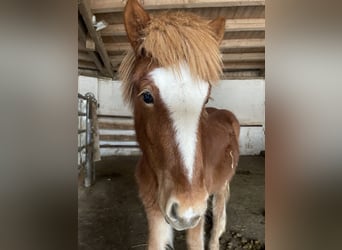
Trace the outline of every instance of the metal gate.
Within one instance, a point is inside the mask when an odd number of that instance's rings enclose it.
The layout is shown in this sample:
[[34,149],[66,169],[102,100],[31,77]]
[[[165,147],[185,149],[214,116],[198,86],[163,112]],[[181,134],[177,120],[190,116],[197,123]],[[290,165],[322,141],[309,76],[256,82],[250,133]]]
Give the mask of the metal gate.
[[97,111],[98,104],[96,99],[93,93],[88,93],[84,95],[78,94],[78,165],[79,173],[84,171],[84,186],[87,187],[91,186],[95,180],[94,154],[95,148],[95,137],[98,132],[96,127]]

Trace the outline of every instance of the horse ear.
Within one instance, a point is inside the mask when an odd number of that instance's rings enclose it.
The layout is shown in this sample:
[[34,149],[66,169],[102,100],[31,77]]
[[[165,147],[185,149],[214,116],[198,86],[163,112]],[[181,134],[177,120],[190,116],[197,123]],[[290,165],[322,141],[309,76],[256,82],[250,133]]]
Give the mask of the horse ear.
[[139,3],[138,0],[128,0],[124,10],[124,23],[127,35],[130,43],[134,50],[137,52],[138,48],[141,43],[142,33],[142,31],[146,26],[150,19],[149,15],[148,14]]
[[209,25],[212,29],[216,35],[216,38],[219,44],[222,40],[224,35],[225,27],[225,18],[221,17],[219,17],[209,22]]

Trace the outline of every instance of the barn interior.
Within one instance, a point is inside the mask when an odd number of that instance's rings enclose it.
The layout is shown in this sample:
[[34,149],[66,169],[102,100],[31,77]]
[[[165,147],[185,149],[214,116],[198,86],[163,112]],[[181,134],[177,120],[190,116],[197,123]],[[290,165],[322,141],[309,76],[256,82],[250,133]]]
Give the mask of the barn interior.
[[[79,249],[147,249],[147,223],[142,205],[139,199],[134,177],[134,171],[140,152],[135,136],[131,110],[122,102],[118,72],[118,68],[129,46],[123,23],[123,11],[126,1],[118,0],[78,0],[78,53],[79,93],[79,128],[78,132],[79,148],[79,192],[78,221]],[[182,11],[191,12],[210,20],[219,16],[226,17],[224,38],[220,46],[223,63],[223,74],[218,87],[213,89],[212,98],[208,105],[232,110],[237,116],[241,125],[240,148],[241,156],[237,172],[231,184],[231,198],[227,206],[227,224],[226,231],[220,239],[221,249],[264,249],[265,235],[264,182],[265,148],[264,144],[265,118],[265,0],[144,0],[140,3],[152,15],[165,11]],[[176,232],[174,249],[186,249],[183,232]],[[210,212],[206,217],[210,228]]]
[[[222,54],[224,65],[223,69],[224,73],[223,78],[227,79],[256,78],[263,78],[265,74],[265,0],[259,0],[166,0],[162,1],[150,0],[143,0],[143,7],[152,15],[166,10],[191,12],[201,16],[209,20],[214,19],[219,16],[226,17],[225,32],[224,37],[220,47]],[[125,5],[125,1],[117,0],[93,0],[87,1],[79,0],[78,32],[79,36],[78,49],[79,74],[93,76],[103,76],[117,79],[117,71],[124,54],[130,46],[127,39],[123,22],[123,9]]]

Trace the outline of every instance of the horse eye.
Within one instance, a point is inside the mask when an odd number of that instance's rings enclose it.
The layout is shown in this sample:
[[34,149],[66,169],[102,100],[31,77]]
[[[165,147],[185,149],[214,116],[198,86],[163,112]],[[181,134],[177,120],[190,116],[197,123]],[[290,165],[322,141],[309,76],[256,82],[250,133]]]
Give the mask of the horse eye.
[[148,104],[150,104],[154,102],[153,97],[150,92],[146,92],[148,91],[145,92],[142,94],[144,102]]

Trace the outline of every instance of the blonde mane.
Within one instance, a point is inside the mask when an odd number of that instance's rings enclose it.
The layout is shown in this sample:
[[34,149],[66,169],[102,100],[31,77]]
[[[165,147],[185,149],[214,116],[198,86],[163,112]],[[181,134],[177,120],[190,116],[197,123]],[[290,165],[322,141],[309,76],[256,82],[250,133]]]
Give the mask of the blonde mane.
[[[155,63],[161,67],[171,67],[174,71],[179,73],[181,61],[189,65],[190,72],[195,79],[200,79],[208,82],[213,85],[218,81],[222,72],[222,61],[219,49],[219,43],[207,20],[204,20],[194,14],[181,12],[166,12],[152,18],[143,32],[141,39],[141,43],[138,49],[138,54],[144,53],[147,57],[151,58],[151,62]],[[136,53],[131,49],[127,53],[122,62],[119,69],[119,73],[122,84],[124,100],[132,105],[132,100],[133,84],[131,80],[136,60]]]

